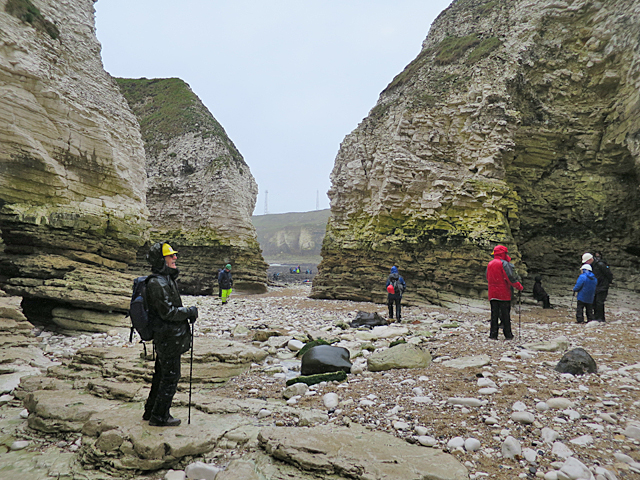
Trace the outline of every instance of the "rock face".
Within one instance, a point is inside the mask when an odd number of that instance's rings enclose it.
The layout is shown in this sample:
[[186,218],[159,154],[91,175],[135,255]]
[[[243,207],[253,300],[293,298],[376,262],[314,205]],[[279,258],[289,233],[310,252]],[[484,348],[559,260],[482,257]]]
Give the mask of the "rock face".
[[[133,264],[148,227],[145,194],[144,149],[137,122],[117,86],[103,68],[100,56],[100,46],[95,35],[93,2],[89,0],[70,2],[43,0],[28,15],[25,9],[31,2],[1,1],[0,10],[0,224],[3,252],[0,256],[0,284],[10,294],[24,297],[23,308],[29,320],[57,319],[55,310],[67,317],[76,314],[90,318],[99,312],[111,323],[126,321],[120,313],[127,310],[131,276],[123,274],[129,264]],[[111,328],[103,324],[95,329]]]
[[632,1],[501,1],[457,0],[436,19],[418,57],[388,85],[367,118],[343,142],[335,162],[330,193],[332,215],[323,244],[323,260],[314,281],[313,297],[384,301],[384,280],[390,266],[397,264],[409,287],[406,302],[428,301],[445,305],[459,301],[460,296],[486,299],[485,268],[494,245],[506,244],[521,274],[543,275],[548,292],[566,288],[574,279],[582,252],[601,248],[616,275],[616,285],[636,289],[640,286],[635,268],[639,250],[638,141],[640,99],[638,91],[639,53],[637,47],[639,3]]
[[[220,125],[185,82],[175,78],[165,79],[117,79],[119,86],[139,120],[145,145],[148,186],[146,198],[152,226],[151,241],[167,241],[179,252],[180,286],[183,292],[191,294],[211,294],[217,284],[217,271],[228,263],[233,264],[234,288],[258,292],[266,292],[266,268],[251,220],[258,192],[257,185],[245,161]],[[148,271],[145,256],[148,251],[147,245],[139,254],[141,267]]]
[[284,262],[291,261],[298,263],[307,261],[319,263],[321,247],[326,230],[327,222],[330,215],[330,209],[315,211],[253,216],[252,220],[257,232],[257,237],[266,259]]

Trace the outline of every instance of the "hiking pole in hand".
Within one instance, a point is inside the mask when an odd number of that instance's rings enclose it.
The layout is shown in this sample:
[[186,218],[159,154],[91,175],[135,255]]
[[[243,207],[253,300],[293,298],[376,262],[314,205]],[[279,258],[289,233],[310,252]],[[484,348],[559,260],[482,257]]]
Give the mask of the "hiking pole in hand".
[[519,291],[519,307],[518,311],[519,315],[519,334],[518,343],[522,342],[521,341],[521,291]]
[[192,386],[192,382],[193,360],[193,355],[194,333],[194,323],[191,323],[191,347],[190,360],[189,391],[188,414],[188,423],[190,426],[191,410]]

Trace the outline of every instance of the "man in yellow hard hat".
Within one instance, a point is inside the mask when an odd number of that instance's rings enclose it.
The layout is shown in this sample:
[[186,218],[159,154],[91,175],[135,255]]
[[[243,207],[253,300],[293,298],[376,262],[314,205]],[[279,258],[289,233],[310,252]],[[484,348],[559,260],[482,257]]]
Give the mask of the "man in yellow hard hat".
[[167,242],[153,244],[147,257],[153,271],[147,282],[146,293],[149,319],[153,330],[153,339],[157,355],[151,389],[145,407],[143,419],[149,421],[149,425],[162,427],[180,425],[181,421],[171,416],[170,408],[181,375],[180,368],[180,356],[189,350],[192,340],[189,322],[194,323],[198,316],[197,307],[183,307],[176,280],[179,274],[176,264],[177,252]]

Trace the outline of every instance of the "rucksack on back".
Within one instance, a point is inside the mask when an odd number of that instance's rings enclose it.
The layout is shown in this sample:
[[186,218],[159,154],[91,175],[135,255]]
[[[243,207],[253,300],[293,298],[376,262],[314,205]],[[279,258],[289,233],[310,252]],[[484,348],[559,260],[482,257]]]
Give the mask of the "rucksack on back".
[[130,334],[130,341],[133,341],[133,334],[134,330],[138,333],[142,341],[149,341],[153,339],[153,332],[148,315],[148,307],[146,299],[146,292],[147,282],[152,276],[137,277],[133,283],[133,291],[128,314],[131,319],[132,324]]

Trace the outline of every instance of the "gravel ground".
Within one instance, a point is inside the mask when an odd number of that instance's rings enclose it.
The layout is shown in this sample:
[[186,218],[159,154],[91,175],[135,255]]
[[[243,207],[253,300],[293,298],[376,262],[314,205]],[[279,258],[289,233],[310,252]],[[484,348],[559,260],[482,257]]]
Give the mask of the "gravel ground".
[[[403,308],[403,324],[392,324],[407,329],[401,338],[430,351],[434,361],[426,368],[368,372],[366,358],[399,338],[359,341],[348,324],[359,311],[386,313],[386,305],[309,298],[311,285],[295,283],[270,288],[267,294],[248,296],[232,294],[230,303],[221,307],[218,297],[183,297],[184,305],[197,305],[200,311],[194,348],[198,349],[198,337],[213,336],[251,343],[256,330],[277,329],[285,338],[278,342],[252,342],[270,352],[266,360],[213,392],[231,398],[261,398],[283,403],[285,380],[299,374],[300,362],[286,346],[287,337],[307,341],[314,338],[337,339],[351,351],[356,374],[349,374],[347,382],[313,385],[306,394],[293,400],[298,405],[328,412],[329,421],[341,424],[357,423],[407,439],[411,443],[431,444],[457,456],[468,468],[472,479],[555,478],[565,459],[562,446],[596,474],[595,479],[640,479],[640,440],[627,436],[629,424],[640,420],[640,352],[637,339],[640,332],[640,295],[614,289],[607,303],[607,323],[575,324],[571,297],[554,298],[555,309],[545,310],[529,301],[511,312],[515,340],[489,340],[489,312],[457,312],[434,306]],[[571,347],[583,347],[596,360],[598,373],[576,377],[553,370],[564,352],[537,352],[522,347],[529,342],[547,341],[565,335]],[[127,344],[128,332],[115,335],[99,334],[67,337],[46,333],[42,347],[52,359],[71,355],[79,346],[103,346]],[[456,369],[444,365],[445,360],[480,354],[489,355],[489,365]],[[508,437],[515,437],[523,451],[514,459],[503,457],[503,445]],[[535,416],[531,425],[511,420],[513,411],[526,410]],[[569,407],[543,409],[543,403],[558,396],[572,402]],[[336,392],[341,403],[328,410],[323,403],[323,395]],[[451,405],[450,398],[465,398],[483,402],[481,406]],[[276,425],[296,425],[297,418],[273,414]],[[481,444],[475,452],[456,445],[472,437]],[[550,429],[557,433],[555,444],[542,438]],[[495,393],[482,394],[480,389],[495,383]]]
[[[314,386],[297,404],[326,411],[322,396],[335,391],[341,402],[329,414],[330,421],[347,424],[355,422],[417,442],[419,434],[436,442],[436,447],[453,452],[469,469],[473,478],[495,478],[540,477],[560,466],[564,458],[552,452],[552,444],[543,442],[541,435],[543,427],[558,432],[558,439],[573,452],[573,456],[595,471],[597,466],[605,466],[619,478],[640,478],[636,462],[640,462],[639,442],[622,434],[629,421],[640,421],[640,355],[637,338],[640,331],[640,296],[622,291],[613,291],[607,304],[608,322],[577,325],[569,309],[571,297],[555,299],[556,309],[544,310],[536,305],[523,304],[520,316],[516,307],[512,312],[514,341],[488,339],[488,313],[460,313],[437,307],[405,307],[403,325],[409,330],[404,339],[414,341],[429,350],[434,360],[428,368],[370,372],[366,370],[366,358],[371,350],[387,348],[393,338],[370,342],[351,359],[355,365],[365,367],[361,374],[349,375],[347,382]],[[384,317],[386,306],[367,303],[309,299],[310,285],[290,285],[285,288],[273,288],[265,295],[232,298],[232,304],[222,307],[206,297],[187,297],[185,304],[197,303],[202,311],[196,334],[226,336],[241,341],[251,341],[253,329],[269,327],[289,336],[305,341],[311,338],[342,339],[341,344],[353,349],[354,329],[335,326],[353,320],[357,311],[380,312]],[[234,379],[215,392],[229,397],[281,399],[286,379],[298,374],[299,362],[287,358],[292,355],[287,348],[273,347],[264,365],[256,365],[247,373]],[[576,377],[553,370],[563,353],[527,351],[522,345],[528,342],[547,341],[560,336],[568,337],[570,348],[583,347],[596,360],[599,373]],[[500,450],[507,435],[516,438],[524,449],[532,449],[535,461],[504,459]],[[442,360],[481,354],[489,355],[490,363],[484,367],[455,369],[443,365]],[[571,400],[573,407],[539,411],[535,405],[555,397]],[[479,439],[481,446],[478,451],[468,452],[448,442],[455,437]],[[453,397],[481,399],[489,402],[479,407],[453,406],[446,401]],[[514,411],[523,408],[535,415],[534,424],[517,423],[509,418]],[[479,395],[478,379],[491,379],[498,390],[491,395]],[[275,418],[279,424],[294,425],[295,418]]]

